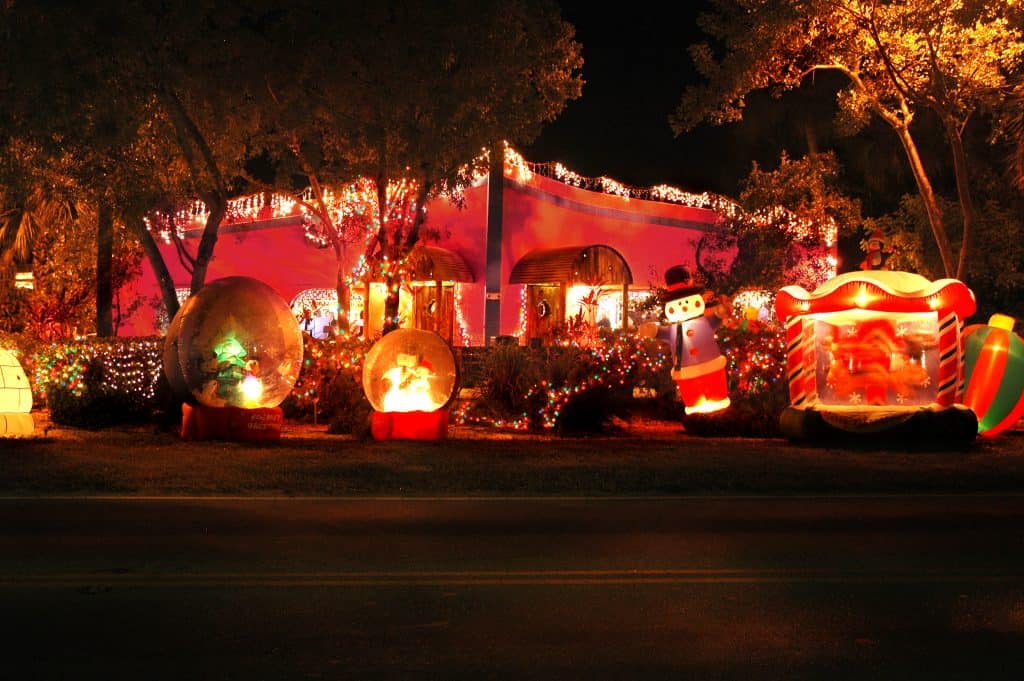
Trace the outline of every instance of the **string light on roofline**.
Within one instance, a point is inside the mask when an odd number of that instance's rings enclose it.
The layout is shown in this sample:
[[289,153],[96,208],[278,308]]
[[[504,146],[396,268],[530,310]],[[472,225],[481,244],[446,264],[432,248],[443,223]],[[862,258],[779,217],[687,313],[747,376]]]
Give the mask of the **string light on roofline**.
[[467,322],[464,316],[463,305],[463,292],[461,283],[455,282],[453,285],[453,304],[456,320],[456,325],[459,335],[457,342],[452,344],[467,347],[471,345],[471,333]]

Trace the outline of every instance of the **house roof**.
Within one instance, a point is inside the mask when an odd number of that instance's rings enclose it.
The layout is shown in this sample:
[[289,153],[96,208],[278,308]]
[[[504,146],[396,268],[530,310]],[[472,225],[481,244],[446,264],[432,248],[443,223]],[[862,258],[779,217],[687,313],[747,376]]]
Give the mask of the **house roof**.
[[620,253],[610,246],[599,244],[548,249],[537,249],[526,254],[516,264],[509,278],[509,284],[572,283],[585,283],[595,285],[632,284],[632,277],[630,268]]

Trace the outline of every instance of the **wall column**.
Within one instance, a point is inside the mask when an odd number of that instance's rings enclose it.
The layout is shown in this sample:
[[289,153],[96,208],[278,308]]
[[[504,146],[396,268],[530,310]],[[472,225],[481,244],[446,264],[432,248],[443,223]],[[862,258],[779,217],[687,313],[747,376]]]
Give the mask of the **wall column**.
[[485,329],[484,345],[490,344],[490,339],[500,335],[501,303],[502,282],[501,278],[502,248],[504,169],[504,144],[499,142],[491,145],[490,166],[488,178],[486,250],[487,256],[486,276]]

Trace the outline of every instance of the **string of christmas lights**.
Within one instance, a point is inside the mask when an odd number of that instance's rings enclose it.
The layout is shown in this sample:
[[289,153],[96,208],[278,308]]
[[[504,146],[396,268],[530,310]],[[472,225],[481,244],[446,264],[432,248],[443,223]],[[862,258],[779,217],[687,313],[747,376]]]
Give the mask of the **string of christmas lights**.
[[471,344],[471,336],[467,321],[464,316],[462,293],[462,285],[456,282],[453,286],[453,305],[456,322],[455,327],[457,335],[453,340],[453,345],[457,345],[467,347]]
[[326,384],[334,378],[338,372],[345,371],[349,372],[359,381],[365,357],[372,343],[353,338],[330,339],[321,341],[304,335],[304,354],[302,370],[294,386],[292,395],[297,406],[301,408],[312,408],[322,397]]
[[571,347],[578,351],[577,365],[587,369],[577,381],[560,385],[544,380],[528,390],[525,402],[543,402],[534,415],[527,411],[510,418],[488,418],[471,414],[472,404],[460,405],[454,412],[455,422],[462,424],[481,424],[521,431],[529,429],[535,423],[547,430],[557,427],[567,404],[576,396],[591,390],[626,386],[630,379],[642,371],[653,373],[667,371],[669,358],[659,343],[630,334],[618,333],[582,349],[574,339],[566,338],[558,342],[561,348]]
[[79,340],[52,344],[48,347],[34,354],[32,360],[35,391],[40,400],[45,400],[47,392],[55,388],[62,388],[77,397],[82,397],[92,387],[151,400],[155,397],[156,386],[163,369],[162,360],[163,338],[117,338],[113,339]]

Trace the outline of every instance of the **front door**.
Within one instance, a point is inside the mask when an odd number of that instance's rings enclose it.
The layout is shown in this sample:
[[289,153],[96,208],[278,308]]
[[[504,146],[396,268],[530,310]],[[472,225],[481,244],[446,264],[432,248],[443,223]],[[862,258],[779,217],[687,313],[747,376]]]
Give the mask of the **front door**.
[[414,328],[432,331],[437,333],[451,344],[453,333],[453,290],[451,286],[441,286],[427,285],[415,289],[413,318]]
[[527,338],[540,338],[548,341],[563,327],[565,312],[565,297],[564,286],[559,284],[531,284],[527,286],[528,291],[527,300],[528,307],[527,316]]

